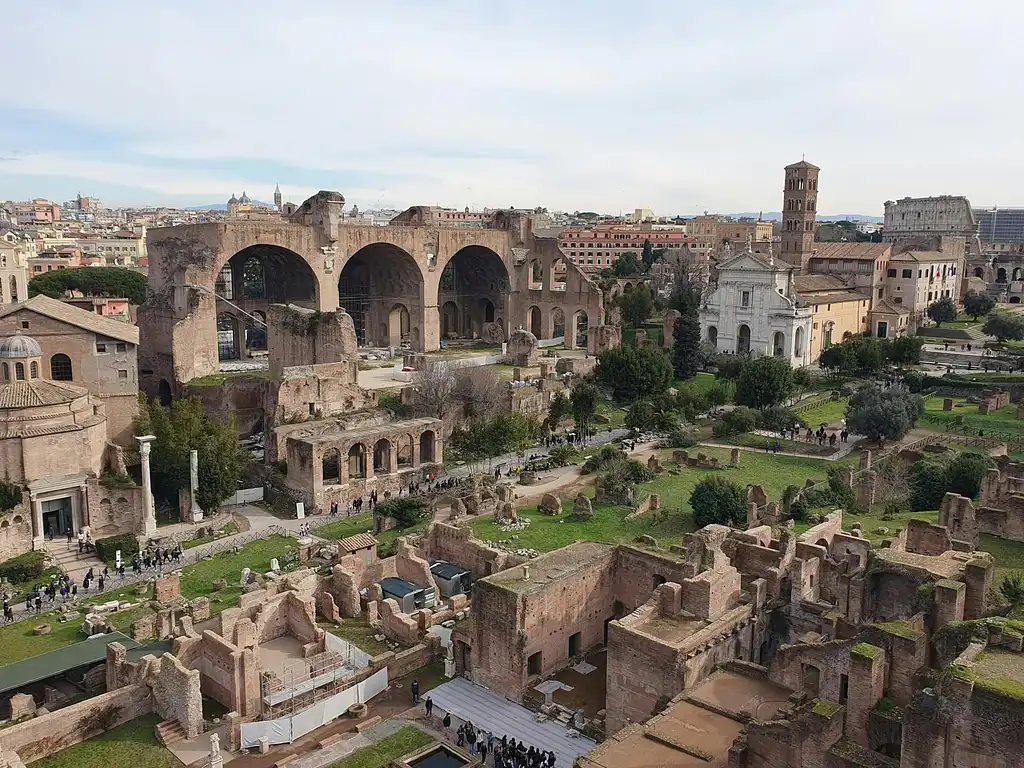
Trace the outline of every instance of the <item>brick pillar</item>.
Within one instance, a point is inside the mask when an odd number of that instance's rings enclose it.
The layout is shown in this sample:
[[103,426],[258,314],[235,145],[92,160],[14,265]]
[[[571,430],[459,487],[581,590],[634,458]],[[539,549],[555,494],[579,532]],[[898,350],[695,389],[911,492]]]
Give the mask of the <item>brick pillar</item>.
[[860,745],[868,749],[867,726],[869,713],[883,696],[886,678],[886,658],[884,649],[865,643],[855,645],[851,651],[846,726],[846,734]]
[[394,474],[398,472],[398,453],[397,446],[392,442],[389,452],[388,471],[390,474]]
[[[910,704],[915,692],[914,679],[918,670],[927,665],[929,649],[927,636],[922,632],[907,628],[897,635],[892,636],[889,678],[891,682],[888,686],[890,698],[899,706],[906,707]],[[851,670],[851,680],[853,675]]]
[[949,623],[963,620],[967,585],[959,582],[944,579],[935,583],[934,597],[936,609],[934,630],[938,631]]
[[965,575],[966,589],[963,619],[968,620],[978,619],[983,616],[987,606],[987,595],[992,586],[994,569],[992,561],[987,559],[977,558],[968,563],[965,568]]
[[872,470],[868,469],[861,474],[858,485],[857,492],[858,503],[863,507],[868,508],[875,502],[877,474]]

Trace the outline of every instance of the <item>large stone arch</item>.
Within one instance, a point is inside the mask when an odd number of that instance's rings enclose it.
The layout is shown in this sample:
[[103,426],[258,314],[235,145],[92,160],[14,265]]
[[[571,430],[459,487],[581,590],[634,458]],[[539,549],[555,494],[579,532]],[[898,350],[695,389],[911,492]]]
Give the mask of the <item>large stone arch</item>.
[[348,258],[340,272],[338,280],[339,304],[352,316],[359,346],[387,346],[394,343],[392,313],[397,305],[405,306],[409,314],[408,341],[413,345],[416,337],[422,338],[422,333],[417,334],[413,329],[422,329],[424,321],[423,282],[422,271],[414,258],[405,250],[391,243],[379,242],[365,245]]
[[[317,275],[306,260],[296,252],[282,246],[270,244],[253,244],[241,249],[222,262],[216,274],[213,289],[216,295],[217,317],[217,342],[219,359],[244,359],[250,357],[252,352],[265,352],[267,348],[266,329],[266,317],[270,304],[293,304],[311,309],[319,308],[319,281]],[[232,316],[235,354],[231,357],[225,357],[224,351],[227,347],[226,315]]]
[[457,249],[444,264],[438,266],[437,300],[442,322],[441,334],[445,333],[443,323],[445,316],[443,309],[448,303],[454,303],[458,309],[455,332],[465,338],[483,337],[485,326],[500,316],[507,315],[508,298],[512,290],[512,280],[505,263],[496,251],[484,245],[472,244]]

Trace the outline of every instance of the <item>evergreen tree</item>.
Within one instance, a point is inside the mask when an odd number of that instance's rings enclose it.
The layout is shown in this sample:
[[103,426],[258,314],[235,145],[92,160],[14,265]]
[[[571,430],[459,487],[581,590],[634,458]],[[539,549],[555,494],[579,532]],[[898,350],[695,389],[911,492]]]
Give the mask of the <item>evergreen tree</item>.
[[697,373],[700,367],[701,358],[700,341],[700,326],[698,316],[694,311],[681,314],[675,323],[674,332],[673,367],[676,378],[683,380],[693,378]]

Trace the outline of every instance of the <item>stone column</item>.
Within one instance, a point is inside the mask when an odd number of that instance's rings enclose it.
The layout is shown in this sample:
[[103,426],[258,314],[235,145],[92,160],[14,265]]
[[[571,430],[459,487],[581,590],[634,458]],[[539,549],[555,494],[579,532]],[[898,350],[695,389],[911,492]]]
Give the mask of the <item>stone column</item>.
[[418,435],[412,440],[412,450],[411,465],[413,469],[419,469],[421,465],[420,444]]
[[886,654],[882,648],[861,642],[852,649],[850,659],[846,727],[853,741],[864,747],[868,747],[867,725],[870,712],[883,696],[886,682]]
[[156,438],[152,435],[137,437],[140,447],[143,500],[143,513],[142,535],[146,537],[154,537],[156,532],[155,508],[151,485],[150,458],[150,445]]
[[197,493],[199,484],[198,477],[198,450],[190,450],[190,495],[191,501],[190,514],[193,522],[198,522],[203,519],[204,514],[197,501]]
[[42,550],[45,546],[45,538],[43,530],[42,512],[41,503],[38,499],[32,496],[30,501],[32,517],[33,550]]
[[388,471],[391,474],[396,474],[398,471],[398,446],[392,442],[389,452]]

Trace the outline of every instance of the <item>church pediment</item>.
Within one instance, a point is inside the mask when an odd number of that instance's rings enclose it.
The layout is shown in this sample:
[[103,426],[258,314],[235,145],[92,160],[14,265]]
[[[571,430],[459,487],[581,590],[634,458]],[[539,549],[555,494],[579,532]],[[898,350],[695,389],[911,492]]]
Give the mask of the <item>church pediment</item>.
[[767,262],[767,257],[760,254],[748,252],[744,252],[729,260],[720,264],[718,270],[720,275],[731,271],[756,272],[770,274],[781,270],[780,266],[773,266]]

